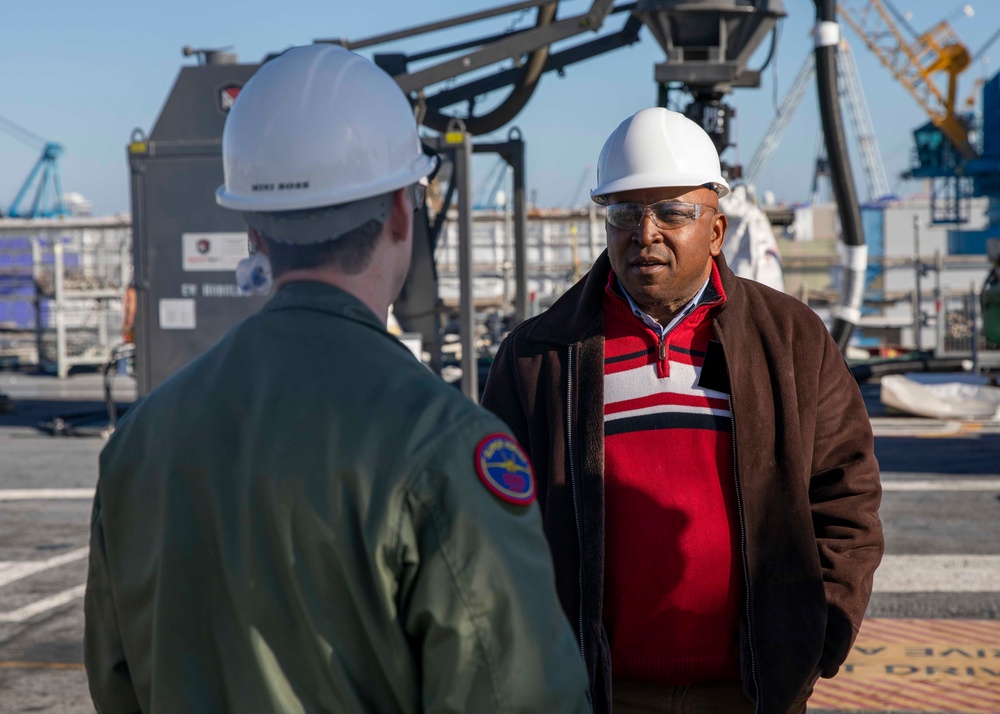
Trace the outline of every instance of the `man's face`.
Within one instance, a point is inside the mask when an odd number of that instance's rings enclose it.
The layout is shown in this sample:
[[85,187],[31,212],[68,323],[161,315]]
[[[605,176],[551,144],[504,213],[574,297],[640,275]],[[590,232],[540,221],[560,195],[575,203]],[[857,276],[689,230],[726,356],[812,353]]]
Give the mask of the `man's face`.
[[608,253],[612,268],[625,289],[640,307],[657,320],[668,319],[695,295],[710,274],[712,258],[720,253],[727,224],[726,217],[718,212],[718,196],[713,190],[702,187],[676,187],[643,189],[611,194],[607,205],[628,202],[648,205],[664,201],[675,201],[702,205],[700,217],[684,226],[673,228],[657,226],[648,210],[634,230],[623,229],[606,222]]

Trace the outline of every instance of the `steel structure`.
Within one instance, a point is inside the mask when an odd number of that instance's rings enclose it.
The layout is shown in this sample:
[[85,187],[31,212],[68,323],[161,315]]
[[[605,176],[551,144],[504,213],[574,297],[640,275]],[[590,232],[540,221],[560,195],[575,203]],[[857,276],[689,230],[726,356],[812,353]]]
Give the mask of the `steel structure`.
[[[539,8],[535,28],[496,34],[415,53],[380,53],[373,57],[413,99],[420,122],[442,133],[451,117],[443,109],[465,103],[469,109],[461,118],[472,135],[487,133],[503,126],[524,106],[536,88],[543,73],[554,71],[561,73],[568,65],[638,42],[640,29],[646,26],[666,53],[667,61],[656,65],[653,78],[661,87],[662,104],[669,89],[683,89],[693,97],[685,112],[705,127],[722,153],[729,144],[729,120],[733,112],[721,99],[736,87],[759,87],[760,71],[747,67],[751,55],[784,14],[782,0],[642,0],[615,5],[613,0],[593,0],[587,12],[560,19],[556,18],[557,0],[529,0],[360,40],[334,39],[319,40],[358,50],[533,8]],[[551,44],[602,30],[609,16],[628,13],[621,27],[557,52],[550,52]],[[430,93],[430,87],[510,59],[514,67]],[[498,107],[477,115],[476,103],[484,94],[510,86],[514,89]],[[410,65],[446,55],[452,58],[412,71]]]
[[[956,111],[957,78],[971,63],[970,53],[945,19],[909,43],[890,14],[897,14],[887,0],[839,0],[838,6],[839,13],[844,20],[926,112],[934,125],[940,129],[963,158],[975,158],[976,151],[969,141],[967,124]],[[947,90],[942,90],[936,85],[936,77],[942,74],[947,77]]]
[[890,192],[889,182],[878,148],[867,103],[864,97],[858,72],[850,46],[843,41],[838,48],[838,63],[840,86],[842,97],[852,121],[868,189],[869,200],[874,201],[888,196]]
[[0,357],[12,357],[23,364],[35,364],[64,378],[75,365],[104,365],[113,346],[121,341],[122,300],[131,271],[129,222],[127,218],[0,219],[0,322],[3,328],[0,343]]
[[[847,106],[861,158],[868,190],[868,200],[874,201],[889,195],[890,190],[887,175],[875,139],[872,123],[850,47],[843,40],[838,47],[838,84],[841,100]],[[755,184],[783,137],[794,114],[805,93],[815,76],[815,57],[810,53],[795,78],[752,158],[744,175],[744,181],[749,184]],[[825,164],[826,154],[821,142],[818,151],[817,167]],[[814,176],[814,197],[816,192]]]
[[[545,72],[562,72],[569,65],[637,42],[641,28],[648,27],[667,55],[667,62],[656,65],[654,77],[661,87],[661,101],[665,103],[670,90],[686,90],[693,99],[684,111],[711,135],[721,155],[729,145],[729,119],[734,112],[721,99],[735,87],[759,87],[760,71],[747,67],[751,54],[784,15],[781,0],[645,0],[615,5],[613,0],[593,0],[586,12],[564,18],[557,18],[558,1],[530,0],[359,40],[335,39],[317,40],[359,50],[537,7],[537,19],[533,28],[490,35],[414,53],[376,53],[373,58],[410,95],[419,122],[444,134],[453,120],[460,119],[469,135],[489,133],[509,122],[527,103]],[[421,259],[415,262],[394,313],[405,331],[422,333],[425,344],[436,345],[440,339],[440,302],[427,296],[438,296],[433,262]],[[622,26],[554,53],[549,50],[553,43],[571,40],[581,35],[601,33],[609,16],[625,15]],[[437,90],[444,81],[453,82],[474,71],[510,61],[513,67]],[[506,87],[513,87],[499,105],[480,113],[478,105],[481,96]],[[517,320],[527,315],[526,295],[520,291],[514,306]],[[525,220],[515,200],[514,219],[518,226]],[[433,229],[428,234],[432,254],[439,234]],[[442,210],[447,214],[454,191],[450,187]],[[444,109],[463,105],[466,111],[450,115]]]
[[[48,141],[10,120],[0,116],[0,130],[23,143],[36,148],[41,146],[41,154],[7,210],[10,218],[52,218],[69,216],[70,212],[64,202],[58,160],[64,150],[60,144]],[[40,173],[41,175],[29,208],[22,210],[21,204],[32,188]]]
[[[412,53],[375,53],[374,58],[411,98],[418,121],[441,135],[426,139],[452,161],[440,174],[452,177],[433,222],[425,211],[415,222],[414,260],[394,313],[405,332],[420,332],[435,365],[442,332],[442,311],[433,256],[436,242],[457,193],[459,226],[469,222],[472,194],[469,170],[462,165],[470,152],[498,152],[514,169],[513,219],[517,260],[515,318],[521,320],[528,312],[524,257],[524,145],[519,134],[497,144],[473,144],[470,137],[494,131],[512,120],[535,91],[542,75],[638,41],[640,31],[647,27],[665,51],[667,61],[657,65],[654,74],[664,104],[671,92],[684,91],[692,97],[683,111],[705,128],[722,154],[729,145],[729,120],[733,113],[722,98],[735,87],[758,87],[761,68],[748,68],[748,59],[784,15],[781,0],[639,0],[616,5],[613,0],[592,0],[586,12],[558,18],[558,0],[528,0],[360,40],[325,39],[356,51],[513,13],[536,10],[535,26],[480,37]],[[183,68],[151,134],[135,133],[127,151],[131,167],[138,313],[136,362],[142,394],[217,340],[225,328],[257,309],[259,300],[235,295],[229,263],[246,250],[236,244],[243,227],[238,217],[213,205],[213,188],[221,182],[221,136],[227,108],[259,65],[237,64],[231,53],[187,49],[185,55],[198,55],[201,66]],[[473,356],[470,271],[462,268],[461,332],[465,391],[475,398]],[[823,113],[824,129],[837,153],[837,170],[839,203],[855,205],[853,194],[839,189],[850,182],[840,136],[834,128],[840,122],[836,102]],[[487,109],[480,97],[509,87],[509,95]],[[826,0],[816,0],[818,18],[830,25],[834,15]],[[818,75],[828,78],[833,57],[821,52]],[[618,28],[605,28],[613,16],[625,17]],[[821,104],[825,101],[827,81],[820,92]]]

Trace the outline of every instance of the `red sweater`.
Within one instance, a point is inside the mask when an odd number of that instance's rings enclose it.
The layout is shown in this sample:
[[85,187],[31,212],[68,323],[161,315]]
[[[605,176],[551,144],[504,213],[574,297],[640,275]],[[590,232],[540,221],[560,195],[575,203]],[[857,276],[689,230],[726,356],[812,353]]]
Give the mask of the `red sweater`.
[[710,317],[712,309],[726,299],[715,267],[701,304],[669,332],[660,346],[660,336],[633,314],[612,272],[603,305],[605,325],[605,444],[606,542],[604,619],[609,637],[614,677],[678,685],[718,678],[739,679],[739,608],[742,599],[731,414],[727,394],[697,386],[706,351],[714,335]]

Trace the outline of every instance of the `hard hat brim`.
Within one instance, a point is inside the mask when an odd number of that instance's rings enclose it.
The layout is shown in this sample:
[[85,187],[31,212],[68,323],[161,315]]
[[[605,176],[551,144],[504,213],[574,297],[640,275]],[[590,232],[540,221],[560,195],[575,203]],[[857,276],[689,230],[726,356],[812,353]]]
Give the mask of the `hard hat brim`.
[[658,174],[647,175],[639,174],[626,177],[605,183],[591,191],[591,197],[594,202],[600,205],[607,205],[608,198],[611,194],[642,189],[655,188],[706,187],[715,190],[720,198],[730,194],[730,188],[727,181],[720,176],[706,182],[704,174],[683,176],[673,175],[668,179]]

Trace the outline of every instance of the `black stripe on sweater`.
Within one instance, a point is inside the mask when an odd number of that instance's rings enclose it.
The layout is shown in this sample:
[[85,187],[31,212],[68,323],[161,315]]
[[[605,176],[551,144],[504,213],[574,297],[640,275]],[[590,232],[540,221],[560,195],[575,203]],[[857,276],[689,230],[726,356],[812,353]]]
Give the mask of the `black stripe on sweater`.
[[628,354],[613,357],[605,358],[605,364],[610,364],[634,359],[651,354],[655,351],[656,347],[650,347],[648,349]]
[[732,428],[732,422],[731,417],[711,414],[699,414],[671,412],[666,412],[609,420],[605,422],[605,437],[625,433],[651,430],[672,429],[700,429],[723,432],[730,432]]
[[677,346],[671,345],[670,350],[683,354],[698,357],[706,357],[706,352],[698,350],[690,350]]

